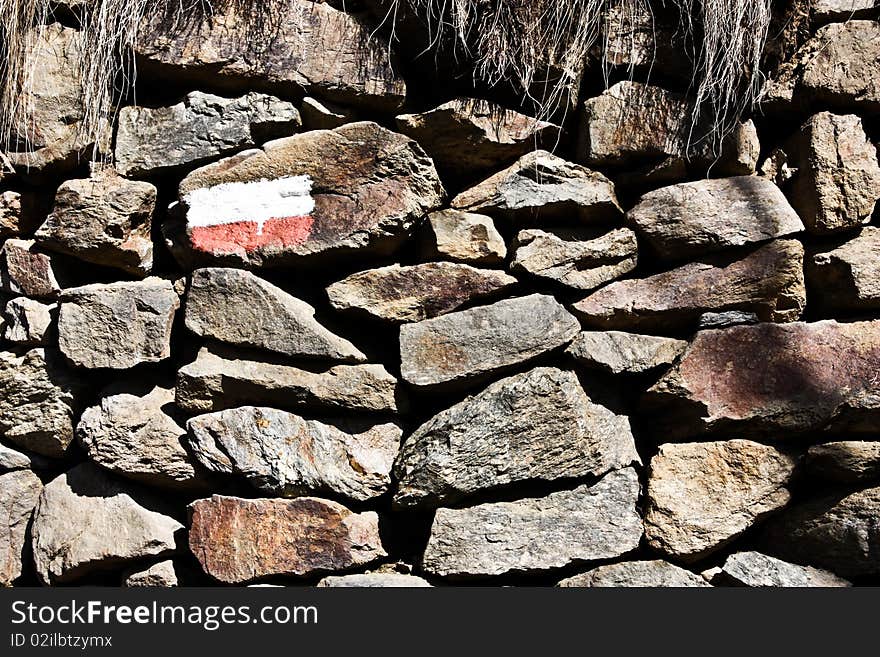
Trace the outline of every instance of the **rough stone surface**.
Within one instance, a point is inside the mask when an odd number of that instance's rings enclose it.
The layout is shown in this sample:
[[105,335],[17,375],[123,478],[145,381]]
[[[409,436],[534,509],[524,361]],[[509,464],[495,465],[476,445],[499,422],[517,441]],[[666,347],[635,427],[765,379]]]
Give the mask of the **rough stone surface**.
[[31,467],[33,459],[26,454],[0,444],[0,472],[4,472],[14,470],[27,469]]
[[805,468],[812,477],[838,483],[851,484],[874,481],[880,479],[880,442],[864,441],[838,441],[813,446],[809,448],[805,461]]
[[150,108],[133,106],[122,108],[119,115],[115,149],[116,166],[122,175],[131,176],[155,175],[180,166],[197,164],[235,151],[253,147],[265,140],[289,135],[298,131],[301,125],[300,115],[293,104],[268,95],[252,92],[238,98],[228,98],[200,92],[190,92],[182,102],[168,107]]
[[336,502],[307,497],[290,500],[270,499],[247,500],[238,498],[215,495],[210,498],[197,501],[190,505],[191,525],[189,536],[189,547],[207,573],[222,582],[233,584],[247,583],[271,575],[305,576],[349,569],[367,564],[386,556],[379,534],[378,517],[374,512],[354,513]]
[[802,566],[786,562],[758,552],[749,551],[732,554],[725,561],[721,571],[720,578],[742,586],[755,587],[847,587],[852,584],[830,572],[806,566]]
[[422,243],[422,253],[427,257],[433,259],[444,259],[476,265],[491,266],[501,265],[507,255],[507,249],[503,238],[496,228],[491,218],[485,215],[470,213],[450,209],[431,213],[428,217],[425,227]]
[[[850,229],[869,222],[880,194],[880,166],[876,149],[866,135],[860,117],[853,115],[838,115],[823,111],[809,119],[795,136],[791,138],[783,148],[787,158],[787,164],[796,171],[784,187],[790,201],[811,233],[823,234]],[[880,85],[878,85],[878,102],[880,102]],[[880,47],[877,62],[880,66]],[[880,43],[880,30],[876,39]]]
[[174,564],[172,560],[165,560],[154,564],[145,569],[130,572],[124,576],[122,586],[127,588],[144,587],[159,588],[178,587],[178,578],[175,569]]
[[513,502],[488,503],[464,509],[438,509],[421,565],[426,572],[437,576],[459,578],[545,571],[583,562],[617,557],[637,548],[643,532],[642,522],[636,510],[639,491],[638,477],[632,468],[610,473],[597,483],[550,494],[542,498],[528,498]]
[[343,125],[357,120],[351,110],[332,103],[327,103],[311,97],[303,98],[301,109],[303,127],[307,130],[332,130]]
[[165,411],[174,404],[174,390],[158,386],[145,390],[125,390],[119,386],[115,389],[105,390],[99,404],[86,409],[83,413],[76,429],[77,438],[91,460],[120,476],[136,480],[149,485],[170,488],[190,488],[201,484],[190,457],[181,443],[187,432]]
[[221,235],[203,233],[196,227],[188,226],[183,237],[178,238],[191,259],[203,262],[221,261],[251,267],[286,265],[312,260],[317,256],[383,255],[391,253],[403,240],[414,223],[443,202],[445,194],[432,162],[413,140],[369,122],[346,124],[334,131],[314,131],[270,142],[261,150],[246,151],[197,170],[182,180],[179,192],[187,212],[198,211],[199,205],[188,194],[201,189],[213,189],[228,183],[249,183],[302,176],[306,177],[314,207],[308,215],[289,218],[268,226],[260,233],[251,217],[243,216],[241,222],[229,224]]
[[55,306],[43,303],[24,297],[17,297],[7,302],[3,312],[3,318],[5,322],[4,339],[15,344],[25,346],[41,346],[49,343],[49,333],[55,314]]
[[688,346],[686,341],[668,338],[611,331],[587,331],[581,333],[566,351],[580,364],[614,374],[636,374],[646,372],[659,367],[672,365]]
[[46,456],[57,458],[62,457],[73,439],[73,418],[78,409],[77,398],[81,385],[64,365],[60,356],[54,351],[37,348],[20,355],[0,351],[0,433],[3,437],[21,447]]
[[695,561],[721,548],[769,514],[785,506],[791,497],[787,487],[797,459],[774,448],[750,441],[737,439],[722,442],[674,444],[663,445],[650,463],[647,494],[648,503],[645,518],[645,533],[648,544],[663,554],[682,561]]
[[765,542],[768,551],[782,558],[827,569],[842,577],[877,576],[880,572],[880,527],[877,520],[880,509],[880,488],[875,487],[845,495],[838,494],[805,502],[792,507],[768,523],[765,533]]
[[90,263],[117,268],[141,278],[151,271],[153,263],[153,245],[151,239],[152,215],[156,207],[157,189],[149,183],[125,180],[110,169],[96,171],[89,179],[68,180],[59,187],[52,212],[35,234],[36,240],[41,246],[67,254]]
[[396,424],[356,425],[342,422],[337,426],[303,418],[287,412],[269,408],[247,406],[195,417],[187,422],[191,449],[200,463],[210,471],[241,476],[266,495],[291,497],[310,494],[326,494],[339,495],[357,501],[365,501],[383,494],[389,489],[392,465],[398,449],[402,433]]
[[568,343],[576,336],[580,328],[577,320],[552,297],[535,293],[529,296],[497,302],[491,305],[458,312],[413,324],[403,325],[400,330],[401,375],[405,381],[415,386],[424,387],[467,380],[524,362]]
[[637,264],[638,248],[635,233],[626,228],[618,228],[606,233],[589,230],[559,230],[552,232],[534,229],[520,231],[514,241],[515,250],[510,266],[512,272],[524,272],[543,279],[555,282],[576,290],[590,291],[635,269]]
[[803,223],[777,186],[763,178],[742,176],[685,183],[662,188],[644,195],[636,206],[627,213],[627,220],[660,258],[677,259],[759,242],[804,231]]
[[800,243],[792,240],[772,241],[739,260],[712,260],[687,264],[673,270],[645,278],[614,282],[575,304],[572,309],[587,325],[605,329],[661,331],[695,328],[701,315],[708,312],[742,311],[755,313],[761,321],[787,322],[799,319],[806,304],[803,265],[804,250]]
[[29,470],[21,469],[0,475],[0,512],[4,521],[0,529],[0,586],[8,587],[23,573],[23,558],[27,537],[27,528],[43,487],[39,478]]
[[659,414],[654,425],[670,439],[708,432],[723,433],[747,431],[778,437],[827,429],[875,433],[880,400],[876,371],[880,360],[880,322],[859,322],[840,324],[833,320],[813,323],[761,324],[700,332],[674,369],[648,391],[647,401]]
[[287,96],[305,93],[335,102],[356,105],[372,110],[393,111],[402,104],[406,91],[405,83],[395,72],[387,43],[369,37],[375,28],[360,17],[334,7],[330,3],[293,0],[265,7],[263,11],[253,12],[249,6],[230,3],[206,13],[198,10],[186,12],[186,19],[167,17],[156,11],[154,19],[143,26],[136,47],[143,68],[167,78],[231,88],[254,87]]
[[127,369],[141,363],[156,363],[169,357],[172,325],[180,300],[169,281],[152,277],[138,282],[119,282],[107,284],[95,284],[66,289],[62,292],[58,324],[60,350],[75,366],[87,368]]
[[858,18],[871,13],[872,10],[880,7],[878,0],[812,0],[811,4],[813,20],[825,22],[848,20],[854,18]]
[[[22,199],[20,193],[12,191],[5,191],[0,194],[0,239],[17,236],[19,234],[22,215]],[[2,180],[2,173],[0,173],[0,180]]]
[[379,364],[338,365],[321,372],[313,372],[284,364],[227,357],[209,348],[202,348],[195,361],[178,370],[175,401],[182,410],[193,413],[202,413],[251,404],[265,404],[284,409],[321,409],[349,412],[364,412],[393,413],[398,410],[398,381]]
[[725,312],[710,312],[702,314],[699,319],[698,326],[698,330],[716,329],[727,328],[738,325],[759,323],[759,319],[757,314],[751,312],[731,311]]
[[492,296],[496,296],[514,286],[518,281],[513,277],[498,271],[478,269],[465,264],[441,262],[407,266],[394,265],[354,274],[328,287],[327,292],[331,305],[338,310],[358,310],[378,319],[397,322],[415,322],[445,314],[455,310],[466,304]]
[[0,287],[4,292],[42,299],[52,299],[58,296],[60,287],[55,275],[50,256],[36,251],[34,240],[7,239],[0,250]]
[[422,113],[401,115],[396,118],[397,129],[416,140],[434,161],[440,171],[459,177],[473,177],[499,168],[516,160],[536,148],[553,146],[558,138],[560,130],[558,126],[501,107],[483,100],[459,98]]
[[815,254],[807,262],[806,274],[809,289],[823,309],[834,311],[868,310],[880,308],[880,228],[870,226],[865,228],[853,239],[832,250]]
[[662,560],[652,560],[648,561],[630,561],[602,566],[578,575],[560,581],[556,586],[563,587],[671,587],[677,588],[690,587],[705,587],[710,586],[701,576]]
[[430,583],[419,577],[411,575],[391,573],[369,573],[367,574],[360,574],[324,577],[316,586],[320,587],[367,588],[420,588],[431,587]]
[[315,320],[313,307],[249,272],[235,269],[207,268],[193,272],[187,296],[185,326],[196,335],[213,338],[233,345],[258,348],[295,357],[353,362],[363,362],[367,357],[348,341],[332,333]]
[[407,439],[395,464],[395,476],[399,483],[393,502],[400,507],[447,505],[477,493],[521,482],[595,476],[639,462],[628,419],[592,402],[583,391],[575,374],[552,368],[538,368],[496,382],[481,392],[440,413],[421,426]]
[[44,487],[34,514],[32,534],[32,545],[36,570],[44,584],[69,582],[97,570],[111,568],[146,557],[167,555],[175,550],[175,534],[184,528],[178,521],[158,511],[157,501],[138,489],[126,487],[95,466],[86,463],[77,466],[54,479]]
[[452,201],[452,208],[525,221],[532,219],[551,220],[561,219],[568,221],[577,220],[590,223],[602,222],[619,217],[622,213],[615,194],[614,184],[603,175],[562,159],[545,151],[538,150],[528,153],[507,169],[493,175],[474,187],[463,192]]

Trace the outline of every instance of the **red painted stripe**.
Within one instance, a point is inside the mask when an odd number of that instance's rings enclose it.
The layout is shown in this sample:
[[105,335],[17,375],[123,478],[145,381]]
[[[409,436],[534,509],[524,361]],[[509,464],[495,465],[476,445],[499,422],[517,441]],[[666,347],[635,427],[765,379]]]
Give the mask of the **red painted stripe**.
[[190,229],[190,239],[192,247],[196,250],[218,256],[251,251],[265,246],[288,247],[300,245],[309,239],[314,221],[311,215],[295,217],[274,218],[264,222],[262,232],[258,232],[258,222],[246,221],[209,226],[198,226]]

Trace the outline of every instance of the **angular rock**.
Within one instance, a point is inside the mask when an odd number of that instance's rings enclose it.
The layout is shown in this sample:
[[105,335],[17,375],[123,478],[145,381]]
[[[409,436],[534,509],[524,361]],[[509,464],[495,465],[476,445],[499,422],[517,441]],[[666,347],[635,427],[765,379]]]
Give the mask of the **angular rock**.
[[755,324],[760,322],[759,317],[754,313],[737,311],[719,312],[711,312],[705,313],[699,317],[698,326],[699,330],[728,328],[734,326],[744,324]]
[[348,588],[423,588],[432,586],[429,582],[417,576],[393,573],[369,573],[365,574],[358,574],[338,576],[328,576],[318,582],[317,587]]
[[122,484],[92,464],[84,463],[57,477],[44,487],[34,514],[32,533],[32,545],[36,570],[44,584],[67,583],[94,571],[112,568],[147,557],[167,555],[175,551],[175,534],[184,529],[180,523],[159,510],[158,502],[146,492]]
[[444,259],[476,265],[492,266],[501,265],[508,254],[503,238],[497,230],[491,218],[487,216],[449,209],[428,214],[422,246],[423,256],[430,259]]
[[7,302],[3,312],[3,317],[5,321],[4,340],[23,346],[39,346],[47,344],[49,340],[49,332],[54,319],[56,306],[46,304],[24,297],[18,297]]
[[[791,203],[803,220],[808,231],[815,234],[824,234],[853,228],[869,222],[880,194],[880,166],[876,148],[866,136],[861,119],[855,115],[838,115],[822,111],[810,118],[783,148],[789,166],[794,169],[794,173],[784,187]],[[880,46],[877,50],[877,64],[880,65]],[[878,103],[880,103],[880,84],[878,84]],[[880,30],[876,36],[880,42]]]
[[191,449],[201,465],[210,471],[241,476],[265,495],[291,497],[312,494],[328,494],[339,495],[357,501],[364,501],[383,495],[390,487],[392,466],[399,447],[402,431],[396,424],[357,425],[343,422],[336,426],[270,408],[247,406],[199,416],[188,421]]
[[591,368],[603,370],[612,374],[638,374],[663,366],[671,365],[684,352],[688,345],[686,341],[668,338],[611,331],[587,331],[581,333],[569,347],[566,352],[574,358],[578,363]]
[[196,501],[190,505],[191,523],[189,538],[190,549],[207,573],[222,582],[233,584],[247,583],[271,575],[307,576],[328,572],[341,571],[364,565],[386,556],[379,534],[378,517],[375,512],[354,513],[336,502],[306,497],[291,500],[269,499],[244,499],[215,495],[210,498]]
[[808,473],[813,477],[836,483],[851,484],[874,481],[880,479],[880,442],[864,441],[838,441],[811,446],[806,454],[805,467]]
[[812,0],[811,5],[813,20],[823,22],[844,21],[869,15],[880,6],[879,0]]
[[414,141],[371,122],[347,124],[332,131],[314,131],[270,142],[260,150],[247,151],[194,171],[182,181],[179,192],[186,215],[185,235],[172,236],[189,258],[202,263],[223,263],[249,267],[288,265],[314,260],[317,256],[388,255],[400,245],[415,222],[442,203],[446,195],[431,161]]
[[719,259],[690,263],[673,270],[645,278],[614,282],[573,305],[573,310],[587,325],[603,329],[661,331],[695,328],[700,317],[707,312],[741,311],[755,313],[761,321],[787,322],[799,319],[806,304],[803,269],[803,247],[796,240],[783,240],[772,242],[737,260]]
[[614,558],[637,548],[643,532],[642,521],[636,509],[639,493],[639,482],[635,470],[630,468],[610,473],[597,483],[550,494],[542,498],[530,498],[512,502],[488,503],[464,509],[437,509],[421,565],[427,573],[438,576],[460,578],[546,571],[588,561]]
[[669,186],[647,193],[627,215],[627,220],[658,256],[666,260],[679,259],[768,240],[804,231],[803,223],[777,186],[763,178],[742,176],[738,177],[706,180]]
[[176,489],[193,488],[202,483],[182,442],[187,433],[164,411],[174,403],[174,390],[157,386],[143,390],[130,389],[118,388],[105,390],[99,404],[86,409],[83,413],[76,429],[77,438],[91,460],[118,475],[153,486]]
[[156,205],[157,189],[147,182],[130,181],[120,177],[110,168],[93,172],[91,178],[65,181],[57,191],[52,212],[34,236],[40,246],[70,255],[89,263],[115,268],[140,277],[147,275],[153,267],[153,246],[151,238],[152,216]]
[[392,112],[401,105],[406,94],[405,82],[396,72],[387,43],[370,37],[375,28],[359,16],[344,12],[326,3],[303,0],[270,4],[258,12],[250,11],[252,7],[231,3],[205,10],[191,9],[182,16],[172,6],[164,16],[162,11],[151,12],[153,18],[144,24],[136,42],[136,49],[144,72],[196,86],[200,84],[233,89],[257,88],[284,96],[301,96],[304,92],[319,98],[381,112]]
[[796,459],[774,448],[746,440],[731,440],[722,442],[673,444],[662,445],[650,464],[647,495],[648,505],[645,517],[645,535],[649,546],[665,555],[687,562],[696,561],[722,548],[769,514],[780,509],[788,503],[790,496],[787,486],[794,470]]
[[701,576],[662,560],[652,560],[648,561],[630,561],[602,566],[578,575],[559,581],[557,587],[624,587],[628,588],[639,587],[672,587],[676,588],[691,587],[705,587],[710,586]]
[[872,310],[880,308],[880,227],[865,227],[857,237],[830,251],[815,254],[812,258],[807,260],[806,275],[811,294],[815,296],[822,308],[829,311],[847,311]]
[[524,272],[543,279],[555,282],[576,290],[589,291],[636,269],[638,249],[635,233],[626,228],[619,228],[606,233],[589,230],[559,230],[551,232],[535,229],[519,231],[514,244],[516,249],[510,266],[512,272]]
[[529,296],[500,301],[488,306],[479,307],[412,324],[404,324],[400,330],[401,375],[403,379],[414,386],[425,387],[470,380],[522,363],[566,344],[576,336],[580,329],[578,321],[551,296],[535,294]]
[[8,587],[22,574],[23,556],[27,538],[27,528],[43,487],[39,478],[29,470],[21,469],[0,475],[0,513],[4,519],[0,528],[0,586]]
[[159,362],[169,357],[171,332],[175,314],[180,305],[180,300],[170,281],[153,277],[141,281],[95,284],[66,289],[62,292],[58,326],[60,350],[76,367],[93,368],[127,369],[139,364]]
[[510,167],[488,178],[474,187],[463,192],[453,199],[452,208],[522,221],[537,219],[550,220],[578,221],[589,223],[598,223],[619,218],[622,212],[615,194],[614,184],[602,174],[564,160],[546,151],[537,150],[526,154]]
[[0,472],[5,472],[15,470],[27,469],[31,467],[33,459],[26,454],[0,444]]
[[8,293],[37,298],[52,299],[58,296],[60,287],[55,275],[50,256],[36,251],[34,240],[7,239],[0,250],[0,289]]
[[465,264],[442,262],[435,262],[408,266],[393,265],[354,274],[328,287],[327,292],[331,305],[337,310],[357,310],[377,319],[396,322],[415,322],[445,314],[455,310],[468,303],[497,295],[517,284],[517,279],[502,272],[478,269]]
[[337,105],[320,101],[314,98],[305,97],[301,105],[302,121],[305,130],[332,130],[345,124],[357,121],[352,111]]
[[160,587],[165,588],[178,586],[178,580],[173,560],[163,560],[145,569],[130,572],[124,576],[122,586],[127,588],[140,587],[149,587],[153,588]]
[[538,368],[496,382],[481,392],[440,413],[418,428],[403,444],[393,470],[399,485],[393,500],[398,507],[428,507],[445,506],[476,494],[517,483],[603,475],[609,471],[640,463],[628,419],[592,402],[583,391],[575,374],[552,368]]
[[840,324],[831,320],[813,323],[763,324],[700,332],[676,366],[648,391],[645,401],[648,408],[658,415],[652,425],[668,439],[674,440],[703,433],[766,435],[777,438],[826,430],[875,433],[880,416],[880,387],[876,375],[880,357],[880,322],[859,322]]
[[400,115],[395,120],[399,131],[415,139],[426,151],[441,172],[459,178],[468,178],[496,170],[525,155],[536,148],[553,147],[559,136],[560,127],[513,111],[483,100],[467,98],[459,98],[422,113]]
[[805,502],[790,508],[778,517],[771,520],[766,527],[764,538],[767,549],[779,557],[799,563],[806,563],[829,570],[841,577],[877,576],[880,572],[880,527],[877,520],[880,509],[880,488],[876,487],[845,495],[837,494]]
[[37,348],[20,355],[0,351],[0,435],[19,446],[42,455],[57,458],[63,457],[74,436],[73,419],[78,409],[77,399],[82,383],[68,371],[57,352]]
[[135,106],[122,108],[119,113],[115,150],[115,162],[120,174],[127,176],[157,175],[181,166],[190,166],[257,145],[263,141],[293,134],[301,127],[300,115],[293,104],[268,95],[252,92],[238,98],[226,98],[196,91],[188,94],[181,103],[167,107],[149,108]]
[[[22,199],[20,193],[12,191],[5,191],[0,194],[0,240],[19,235],[22,216]],[[0,180],[2,180],[2,174],[0,174]]]
[[724,563],[719,578],[725,581],[748,587],[850,587],[850,583],[830,572],[807,566],[802,566],[786,562],[758,552],[737,552],[729,556]]
[[632,76],[632,70],[689,81],[693,65],[688,61],[681,33],[676,23],[668,17],[652,10],[648,5],[629,5],[615,4],[607,7],[605,19],[603,39],[601,45],[594,48],[595,55],[604,60],[606,65],[626,69]]
[[204,268],[193,272],[187,295],[185,318],[186,327],[195,334],[239,346],[253,347],[296,357],[351,362],[363,362],[367,357],[348,341],[332,333],[315,320],[313,307],[249,272],[236,269]]
[[195,361],[178,370],[175,400],[178,407],[189,413],[203,413],[246,405],[268,405],[284,409],[322,409],[351,412],[395,413],[398,409],[398,382],[383,366],[374,364],[354,365],[338,365],[321,372],[313,372],[283,364],[226,357],[208,348],[201,348]]

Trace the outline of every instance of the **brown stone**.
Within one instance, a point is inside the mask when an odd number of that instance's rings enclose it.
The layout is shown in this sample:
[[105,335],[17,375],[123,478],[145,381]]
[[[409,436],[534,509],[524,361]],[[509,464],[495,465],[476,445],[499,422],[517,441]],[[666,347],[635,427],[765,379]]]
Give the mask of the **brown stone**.
[[0,250],[0,287],[7,293],[24,295],[30,297],[52,299],[57,297],[60,289],[52,264],[50,256],[36,251],[34,240],[7,239]]
[[855,238],[830,251],[818,253],[807,259],[805,272],[811,296],[811,304],[814,300],[826,311],[847,311],[870,310],[880,308],[880,228],[870,226],[864,228]]
[[[21,193],[10,191],[0,192],[0,239],[18,236],[20,229],[20,225],[22,217],[22,202]],[[2,180],[2,173],[0,173],[0,180]]]
[[27,529],[42,489],[42,484],[39,478],[29,470],[22,469],[0,475],[0,510],[3,520],[0,530],[0,586],[8,587],[22,574],[23,562],[23,555],[27,538]]
[[422,248],[422,256],[427,259],[441,259],[467,263],[472,265],[495,266],[502,265],[507,255],[507,249],[503,238],[496,228],[491,217],[449,209],[432,213],[428,217],[423,231]]

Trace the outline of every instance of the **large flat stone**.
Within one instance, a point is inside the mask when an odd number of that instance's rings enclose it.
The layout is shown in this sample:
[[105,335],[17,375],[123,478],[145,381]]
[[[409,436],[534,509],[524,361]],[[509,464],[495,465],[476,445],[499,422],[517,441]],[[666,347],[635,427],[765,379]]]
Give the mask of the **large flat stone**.
[[603,370],[612,374],[639,374],[666,365],[671,365],[684,351],[688,345],[686,341],[669,338],[611,331],[585,331],[580,334],[569,347],[566,352],[574,358],[578,363],[591,368]]
[[852,586],[849,582],[825,570],[789,563],[758,552],[750,551],[733,553],[724,562],[720,576],[725,582],[731,582],[737,585],[752,587],[783,587],[787,588],[798,587],[845,587]]

